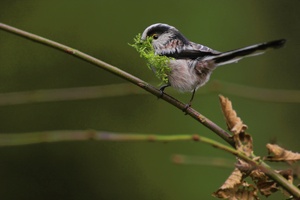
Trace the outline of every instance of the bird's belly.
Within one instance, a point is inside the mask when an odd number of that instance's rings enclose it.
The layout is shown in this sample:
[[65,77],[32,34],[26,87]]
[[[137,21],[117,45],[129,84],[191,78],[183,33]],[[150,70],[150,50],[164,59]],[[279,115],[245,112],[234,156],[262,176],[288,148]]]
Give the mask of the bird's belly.
[[171,86],[178,90],[182,92],[190,92],[198,88],[206,83],[209,79],[210,73],[206,76],[202,77],[197,74],[194,68],[195,67],[190,66],[187,60],[172,60],[171,59],[170,64],[171,71],[169,75],[169,82]]

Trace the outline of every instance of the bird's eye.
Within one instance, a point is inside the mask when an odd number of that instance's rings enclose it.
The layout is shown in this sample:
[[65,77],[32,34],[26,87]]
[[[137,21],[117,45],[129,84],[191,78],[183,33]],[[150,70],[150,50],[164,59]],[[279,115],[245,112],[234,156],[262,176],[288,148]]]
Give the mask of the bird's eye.
[[158,34],[154,34],[152,35],[153,39],[156,39],[154,40],[158,39]]

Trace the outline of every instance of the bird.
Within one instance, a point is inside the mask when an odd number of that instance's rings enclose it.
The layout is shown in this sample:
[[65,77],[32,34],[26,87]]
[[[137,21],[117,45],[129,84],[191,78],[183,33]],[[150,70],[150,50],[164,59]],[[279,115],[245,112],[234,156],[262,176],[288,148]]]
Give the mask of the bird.
[[168,64],[170,71],[168,74],[168,83],[160,87],[161,95],[163,95],[165,89],[170,86],[182,92],[193,92],[189,102],[186,106],[186,109],[191,106],[196,90],[208,82],[212,73],[217,67],[228,64],[237,62],[241,59],[247,57],[259,55],[270,49],[274,49],[283,47],[286,41],[285,39],[273,40],[273,41],[256,44],[237,49],[224,52],[220,52],[206,46],[188,40],[179,30],[172,26],[164,23],[155,23],[146,28],[141,35],[141,40],[144,41],[149,37],[153,38],[151,43],[153,47],[155,55],[166,56],[172,58]]

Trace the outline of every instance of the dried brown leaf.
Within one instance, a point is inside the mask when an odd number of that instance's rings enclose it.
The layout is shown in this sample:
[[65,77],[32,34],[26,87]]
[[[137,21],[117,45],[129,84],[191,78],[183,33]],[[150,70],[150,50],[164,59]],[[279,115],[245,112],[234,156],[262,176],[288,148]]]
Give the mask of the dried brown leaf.
[[247,162],[243,160],[239,159],[238,160],[235,165],[236,167],[237,168],[245,175],[247,176],[248,175],[255,169],[255,167]]
[[277,192],[279,189],[279,188],[276,183],[277,182],[271,181],[269,182],[262,182],[257,185],[258,187],[259,185],[259,190],[261,194],[267,197],[273,193]]
[[296,161],[300,160],[300,153],[296,153],[291,151],[289,151],[283,148],[278,145],[274,144],[267,144],[266,146],[269,151],[269,152],[273,154],[273,156],[268,156],[264,158],[265,160],[274,161]]
[[[256,185],[261,194],[267,196],[272,195],[270,194],[274,193],[280,189],[281,189],[279,185],[273,180],[268,177],[265,173],[258,169],[251,171],[250,176]],[[280,174],[285,178],[292,184],[293,184],[293,170],[289,169],[287,170],[275,170],[275,172]],[[284,190],[281,191],[287,196],[288,196],[292,195]]]
[[247,156],[250,156],[252,154],[253,150],[253,142],[252,137],[248,134],[243,132],[237,135],[234,135],[233,138],[235,142],[235,146],[237,150],[244,152]]
[[[268,196],[272,193],[270,192],[263,192],[268,190],[266,188],[272,187],[270,186],[274,183],[273,181],[269,182],[268,183],[269,179],[262,171],[261,171],[257,169],[253,171],[252,171],[250,175],[250,176],[260,191],[263,195]],[[266,184],[267,183],[269,184]]]
[[247,130],[247,125],[244,124],[242,120],[238,117],[236,112],[237,111],[233,110],[231,101],[227,98],[226,98],[221,95],[219,97],[223,113],[225,117],[227,126],[230,131],[234,134],[233,138],[235,142],[235,146],[237,150],[244,152],[247,156],[251,155],[253,151],[253,143],[252,138],[249,134],[245,133],[246,128]]
[[247,200],[257,200],[259,199],[257,195],[257,188],[253,185],[251,185],[245,182],[242,183],[233,187],[234,188],[229,189],[229,188],[222,190],[220,190],[215,193],[213,193],[213,196],[220,198],[232,200],[242,200],[240,199]]
[[231,101],[227,98],[221,95],[219,95],[220,102],[223,113],[225,117],[228,130],[235,134],[238,134],[245,131],[247,129],[247,125],[244,124],[242,120],[238,117],[236,112],[237,111],[233,110]]
[[254,182],[257,186],[259,189],[260,187],[259,185],[268,181],[269,181],[269,178],[267,177],[265,173],[258,169],[256,169],[252,171],[249,176],[251,177]]
[[228,198],[232,196],[235,192],[236,191],[238,186],[241,185],[242,178],[243,176],[241,172],[238,168],[235,168],[234,170],[224,183],[217,191],[213,193],[213,196],[220,198]]
[[288,169],[284,170],[275,170],[275,172],[280,174],[286,179],[287,179],[288,182],[293,183],[293,170],[291,169]]
[[240,170],[236,168],[234,170],[224,183],[221,187],[221,189],[228,188],[233,188],[237,185],[241,184],[243,174],[242,176],[242,174]]
[[257,195],[257,189],[256,187],[245,182],[243,183],[243,187],[239,188],[235,193],[234,196],[229,198],[231,200],[257,200],[259,199]]
[[278,191],[279,188],[276,183],[267,176],[266,175],[265,173],[258,169],[254,170],[250,173],[250,176],[256,185],[261,194],[265,196],[268,196],[277,191]]
[[212,194],[212,196],[223,199],[227,199],[233,196],[235,192],[235,190],[233,189],[218,189],[217,191]]

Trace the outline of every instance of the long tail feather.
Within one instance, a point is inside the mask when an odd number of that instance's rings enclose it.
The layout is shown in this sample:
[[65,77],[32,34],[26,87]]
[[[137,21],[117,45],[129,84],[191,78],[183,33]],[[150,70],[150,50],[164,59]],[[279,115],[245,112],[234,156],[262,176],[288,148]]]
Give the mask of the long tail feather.
[[279,39],[281,40],[276,40],[268,42],[253,45],[238,49],[222,53],[218,55],[205,57],[203,60],[213,60],[216,64],[218,66],[236,62],[241,59],[245,57],[255,56],[258,55],[263,54],[266,50],[270,49],[274,49],[283,47],[286,41],[285,39]]

